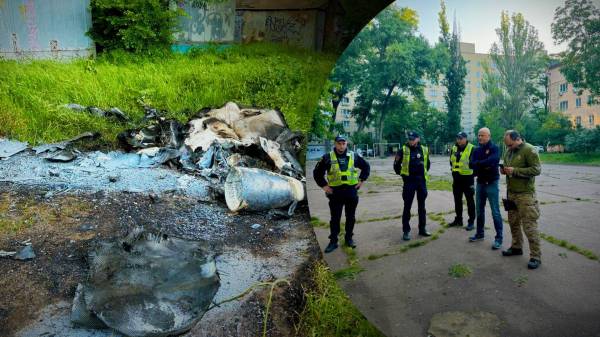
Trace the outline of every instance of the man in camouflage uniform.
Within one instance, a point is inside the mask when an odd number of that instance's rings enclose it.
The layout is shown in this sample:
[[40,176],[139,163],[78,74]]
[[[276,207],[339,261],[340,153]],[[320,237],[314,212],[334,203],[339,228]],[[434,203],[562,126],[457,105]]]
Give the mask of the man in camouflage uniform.
[[[537,227],[537,221],[540,214],[535,192],[535,177],[541,173],[541,167],[538,152],[531,144],[524,142],[519,133],[514,130],[507,130],[503,139],[507,149],[503,157],[504,166],[499,171],[506,176],[507,181],[508,217],[512,238],[512,244],[510,248],[502,252],[503,256],[523,255],[522,244],[523,239],[521,229],[522,228],[529,242],[530,258],[528,269],[537,269],[541,264],[540,237]],[[511,208],[511,201],[515,203]]]

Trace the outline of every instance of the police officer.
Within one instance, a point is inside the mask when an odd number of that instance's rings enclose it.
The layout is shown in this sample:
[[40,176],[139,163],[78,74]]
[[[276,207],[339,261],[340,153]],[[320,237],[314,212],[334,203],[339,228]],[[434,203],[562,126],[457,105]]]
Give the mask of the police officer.
[[[364,181],[368,179],[370,172],[370,166],[362,157],[352,152],[347,150],[347,142],[345,136],[337,136],[335,139],[335,148],[330,152],[325,154],[317,164],[313,172],[313,176],[318,186],[324,190],[329,200],[330,214],[331,212],[329,243],[324,252],[328,253],[338,248],[338,236],[340,232],[340,222],[343,208],[345,208],[346,219],[345,228],[345,245],[355,249],[356,244],[353,238],[353,230],[355,222],[355,212],[359,201],[358,192]],[[357,173],[360,168],[360,175]],[[324,178],[326,173],[327,179]]]
[[403,240],[410,240],[410,213],[415,194],[417,195],[418,209],[418,221],[419,235],[424,236],[432,235],[426,231],[426,215],[425,202],[427,195],[427,189],[426,184],[429,178],[428,173],[431,164],[429,158],[428,147],[421,145],[418,133],[412,131],[407,134],[408,140],[397,153],[394,162],[394,171],[402,176],[403,182],[403,190],[402,194],[404,205],[402,218],[403,232]]
[[504,166],[500,168],[500,173],[506,175],[507,182],[508,218],[512,239],[512,243],[510,248],[502,252],[503,256],[509,256],[522,255],[522,239],[521,227],[529,242],[530,258],[528,265],[528,269],[537,269],[541,264],[540,235],[536,225],[539,217],[539,208],[535,192],[535,177],[541,173],[541,167],[537,150],[530,144],[523,141],[519,133],[513,129],[505,132],[504,140],[507,150],[503,157]]
[[467,202],[468,218],[468,228],[473,228],[475,219],[474,184],[474,179],[473,170],[469,166],[472,156],[474,145],[468,142],[466,133],[461,131],[456,136],[456,144],[452,147],[450,155],[450,163],[453,180],[452,188],[453,192],[455,207],[455,211],[456,215],[454,221],[449,224],[449,226],[463,226],[463,219],[462,214],[463,210],[462,197],[464,193]]

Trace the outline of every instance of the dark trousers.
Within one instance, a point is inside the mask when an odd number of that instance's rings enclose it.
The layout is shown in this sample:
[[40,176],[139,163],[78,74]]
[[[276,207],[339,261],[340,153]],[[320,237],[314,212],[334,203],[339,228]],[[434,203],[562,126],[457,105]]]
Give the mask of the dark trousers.
[[464,193],[467,203],[468,220],[468,224],[474,224],[476,215],[474,194],[475,196],[474,180],[471,175],[468,177],[455,177],[453,180],[453,185],[452,185],[455,207],[456,221],[462,223],[463,217],[463,210],[462,197]]
[[329,238],[331,242],[337,242],[340,231],[340,222],[343,209],[345,208],[346,221],[345,224],[345,241],[352,239],[355,222],[355,214],[359,199],[355,190],[353,194],[351,191],[344,191],[340,193],[335,190],[333,194],[328,196],[331,217],[330,224],[330,234]]
[[415,177],[413,178],[404,178],[402,197],[403,197],[404,205],[402,218],[403,232],[407,233],[411,230],[410,226],[411,208],[416,193],[418,205],[419,232],[425,231],[426,221],[426,215],[425,202],[428,193],[424,177]]

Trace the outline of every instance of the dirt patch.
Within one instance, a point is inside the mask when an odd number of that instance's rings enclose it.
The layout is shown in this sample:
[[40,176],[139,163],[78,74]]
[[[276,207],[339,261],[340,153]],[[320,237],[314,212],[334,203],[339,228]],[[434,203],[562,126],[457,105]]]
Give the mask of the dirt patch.
[[460,312],[445,312],[434,315],[430,323],[428,334],[429,337],[467,337],[471,336],[486,337],[499,337],[500,326],[501,322],[499,318],[494,314],[483,312]]
[[[0,188],[0,202],[2,225],[0,232],[0,249],[16,251],[22,247],[21,242],[30,239],[37,257],[30,261],[20,261],[4,258],[0,262],[0,302],[0,335],[9,335],[35,318],[35,314],[49,303],[59,300],[70,300],[74,294],[77,283],[84,278],[87,271],[86,256],[91,244],[96,240],[105,239],[115,235],[117,227],[112,214],[101,213],[106,209],[92,207],[96,199],[89,196],[85,198],[69,196],[57,196],[51,199],[44,198],[45,191],[4,186]],[[98,226],[91,231],[84,231],[80,227],[83,223],[94,223]]]
[[[124,236],[131,227],[142,225],[149,231],[200,242],[217,255],[217,265],[221,272],[222,288],[215,298],[216,302],[238,294],[254,283],[284,277],[292,282],[292,287],[278,286],[275,291],[268,327],[270,335],[283,336],[293,334],[293,321],[302,297],[301,286],[306,278],[303,271],[320,255],[309,221],[307,203],[300,204],[292,218],[284,219],[265,213],[231,213],[222,202],[207,202],[173,193],[152,194],[109,192],[59,194],[54,190],[15,184],[2,184],[0,188],[0,219],[4,225],[0,230],[0,250],[18,250],[24,241],[30,239],[37,257],[29,261],[18,261],[7,258],[0,259],[0,275],[7,275],[0,280],[0,336],[10,336],[25,327],[31,331],[35,331],[39,313],[50,305],[72,302],[77,284],[86,278],[88,270],[87,254],[95,248],[98,242]],[[214,336],[247,335],[262,335],[262,323],[268,288],[260,287],[239,301],[211,310],[190,335],[199,336],[208,323]],[[51,320],[67,320],[68,310],[63,304],[53,315]]]

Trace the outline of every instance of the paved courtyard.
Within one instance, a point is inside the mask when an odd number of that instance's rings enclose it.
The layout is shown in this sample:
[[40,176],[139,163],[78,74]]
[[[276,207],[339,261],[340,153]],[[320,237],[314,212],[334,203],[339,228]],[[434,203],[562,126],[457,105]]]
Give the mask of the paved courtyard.
[[[392,171],[392,158],[370,160],[372,170],[371,177],[360,191],[355,235],[358,245],[355,259],[340,249],[324,256],[333,271],[346,270],[351,264],[365,270],[349,278],[340,279],[340,283],[357,306],[372,323],[388,336],[600,336],[600,262],[593,256],[600,256],[600,167],[543,164],[541,176],[535,180],[541,211],[539,229],[548,239],[541,242],[543,266],[533,271],[527,269],[528,248],[526,243],[523,257],[502,257],[499,251],[491,250],[494,234],[491,215],[487,206],[485,241],[470,244],[467,237],[474,232],[467,232],[462,228],[443,228],[454,218],[448,159],[440,156],[432,158],[432,185],[439,190],[430,190],[427,202],[428,230],[436,235],[434,240],[417,237],[416,200],[413,205],[411,222],[413,241],[403,242],[400,216],[402,212],[401,178]],[[316,162],[307,162],[309,207],[312,217],[328,223],[329,212],[324,192],[314,183],[311,173]],[[322,249],[328,244],[328,226],[314,228]],[[511,244],[506,212],[502,210],[504,220],[504,249]],[[472,273],[465,275],[448,273],[453,266],[465,268]],[[502,176],[501,195],[505,195],[505,184]]]

